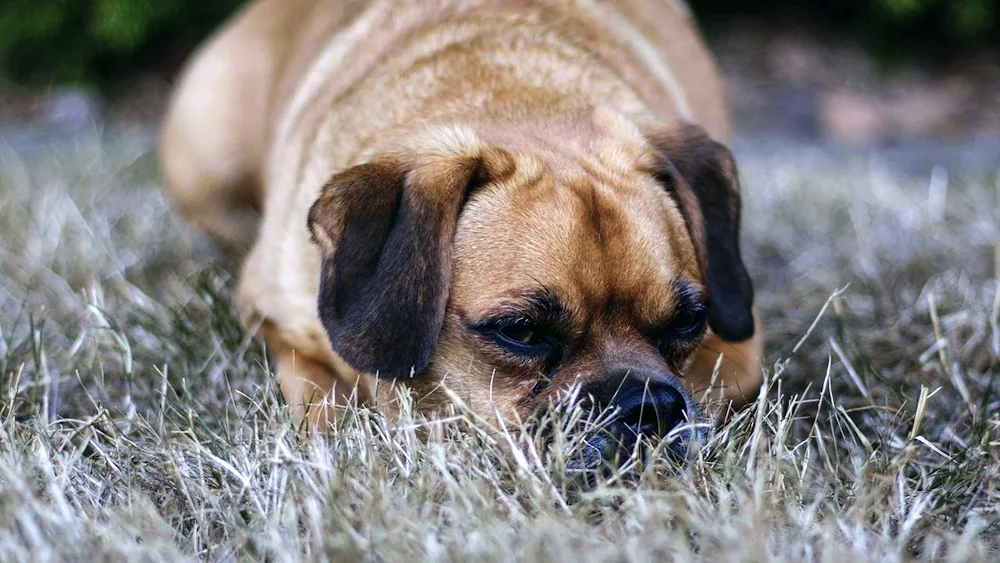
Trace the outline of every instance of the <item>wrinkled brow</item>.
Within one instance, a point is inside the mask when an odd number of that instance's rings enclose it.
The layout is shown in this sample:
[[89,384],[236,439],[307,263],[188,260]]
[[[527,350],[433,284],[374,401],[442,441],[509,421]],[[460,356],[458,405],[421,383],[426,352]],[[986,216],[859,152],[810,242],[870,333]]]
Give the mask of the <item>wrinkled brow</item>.
[[540,324],[555,324],[568,321],[571,316],[571,311],[568,305],[552,291],[548,289],[542,288],[513,292],[483,314],[481,319],[472,320],[473,325],[499,318],[519,317]]

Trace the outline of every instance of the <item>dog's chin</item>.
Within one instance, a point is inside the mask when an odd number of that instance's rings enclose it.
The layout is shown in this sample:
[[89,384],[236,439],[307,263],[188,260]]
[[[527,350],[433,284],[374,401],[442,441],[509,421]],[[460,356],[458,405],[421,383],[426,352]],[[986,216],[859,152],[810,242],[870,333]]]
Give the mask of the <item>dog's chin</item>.
[[661,462],[678,467],[684,464],[688,458],[692,446],[700,441],[700,433],[691,425],[687,425],[683,428],[679,428],[662,438],[642,436],[626,438],[604,431],[591,431],[571,441],[570,451],[565,454],[567,472],[583,473],[629,469],[641,469],[651,464]]
[[[568,478],[573,479],[578,478],[585,487],[592,488],[602,480],[614,475],[633,474],[637,475],[645,468],[655,465],[678,470],[684,466],[692,452],[692,447],[703,443],[706,437],[706,431],[694,421],[677,427],[662,437],[630,434],[615,426],[614,421],[578,423],[568,428],[548,417],[546,422],[536,427],[540,445],[551,457],[563,460],[562,465]],[[561,439],[554,439],[555,432],[561,432]]]

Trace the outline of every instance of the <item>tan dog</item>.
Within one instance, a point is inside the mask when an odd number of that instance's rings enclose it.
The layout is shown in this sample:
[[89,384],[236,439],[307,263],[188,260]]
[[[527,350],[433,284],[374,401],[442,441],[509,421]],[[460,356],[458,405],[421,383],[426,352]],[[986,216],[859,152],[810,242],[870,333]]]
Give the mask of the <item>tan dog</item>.
[[315,423],[327,420],[323,402],[342,403],[351,394],[390,409],[393,382],[406,382],[422,410],[434,411],[448,400],[441,388],[448,387],[479,413],[509,421],[527,418],[566,388],[579,383],[588,404],[619,409],[623,434],[667,431],[694,414],[690,394],[741,401],[759,388],[760,339],[752,310],[752,288],[738,249],[740,204],[737,174],[729,150],[711,139],[726,140],[729,131],[720,80],[681,3],[669,0],[259,0],[249,6],[204,46],[185,71],[163,127],[161,154],[166,181],[183,214],[232,248],[248,248],[238,292],[250,326],[258,326],[277,362],[276,372],[284,398]]

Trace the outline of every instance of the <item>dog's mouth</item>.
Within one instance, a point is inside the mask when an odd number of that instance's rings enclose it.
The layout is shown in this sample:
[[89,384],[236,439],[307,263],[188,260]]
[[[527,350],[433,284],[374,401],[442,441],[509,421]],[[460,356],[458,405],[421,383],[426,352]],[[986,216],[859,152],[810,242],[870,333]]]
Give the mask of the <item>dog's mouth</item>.
[[702,443],[705,438],[704,426],[698,419],[698,410],[685,394],[685,418],[668,427],[657,423],[655,412],[646,417],[629,417],[627,406],[597,407],[589,400],[565,400],[553,403],[539,410],[529,426],[539,448],[556,460],[568,475],[577,474],[586,477],[589,483],[596,476],[626,469],[640,469],[654,463],[665,463],[676,467],[682,465],[688,457],[693,445]]

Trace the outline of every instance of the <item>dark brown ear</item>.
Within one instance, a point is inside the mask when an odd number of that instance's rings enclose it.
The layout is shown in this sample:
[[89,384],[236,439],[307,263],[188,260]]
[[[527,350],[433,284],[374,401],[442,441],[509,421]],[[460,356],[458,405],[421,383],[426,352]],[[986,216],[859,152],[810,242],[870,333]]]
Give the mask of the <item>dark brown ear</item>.
[[650,140],[659,153],[660,160],[657,177],[678,203],[699,253],[699,260],[710,294],[709,325],[713,332],[726,341],[739,342],[750,338],[754,335],[753,300],[753,286],[741,257],[739,245],[741,202],[737,169],[731,152],[723,145],[712,140],[700,126],[684,125],[649,136]]
[[318,305],[319,315],[335,352],[356,370],[385,377],[402,378],[423,370],[430,361],[442,328],[451,278],[451,249],[459,211],[471,189],[485,181],[487,171],[482,157],[452,157],[404,160],[387,156],[352,168],[331,178],[309,211],[308,226],[323,255]]

